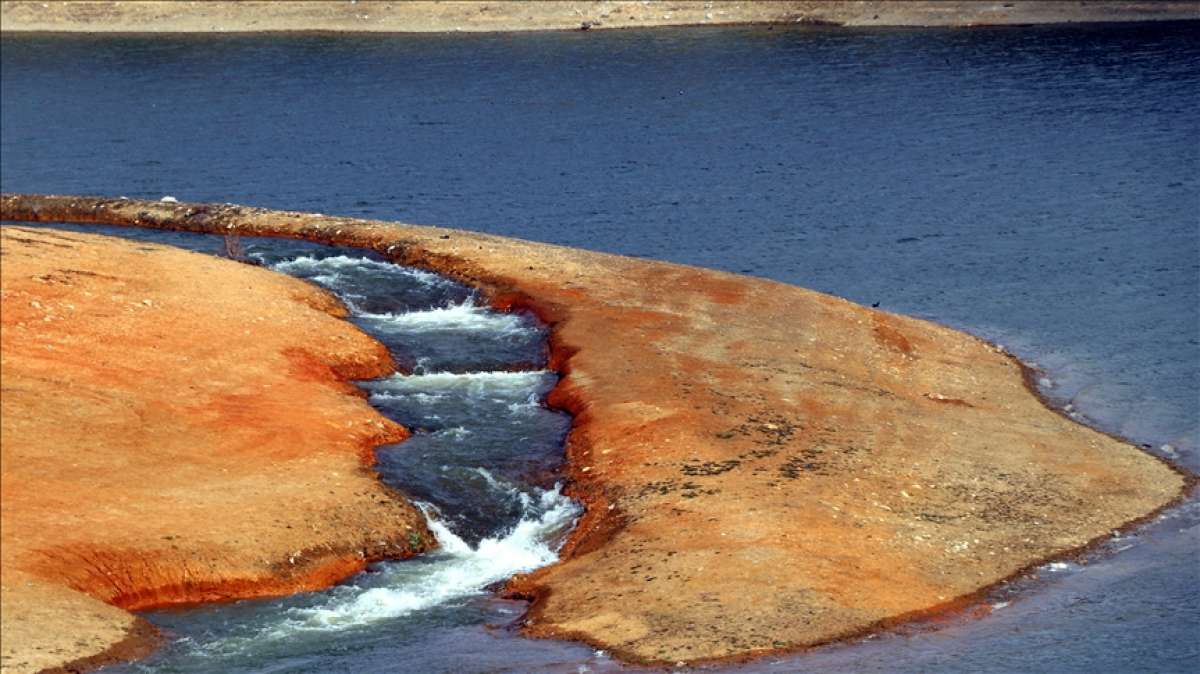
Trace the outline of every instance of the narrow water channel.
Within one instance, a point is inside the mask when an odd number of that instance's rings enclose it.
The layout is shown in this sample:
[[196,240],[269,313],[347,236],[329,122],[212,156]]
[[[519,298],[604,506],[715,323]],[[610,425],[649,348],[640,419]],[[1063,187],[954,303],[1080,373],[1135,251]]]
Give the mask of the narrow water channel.
[[[361,383],[375,409],[414,432],[404,443],[377,448],[377,469],[384,482],[416,500],[438,540],[439,550],[411,560],[380,563],[328,591],[143,614],[166,635],[165,646],[145,661],[107,668],[105,672],[324,672],[419,671],[423,672],[576,671],[616,664],[582,645],[522,640],[513,628],[525,604],[497,598],[494,590],[511,576],[550,564],[581,511],[553,479],[561,465],[570,416],[547,408],[542,401],[558,379],[546,367],[546,330],[532,315],[497,312],[481,304],[474,290],[436,274],[392,264],[369,252],[288,240],[243,237],[237,243],[247,261],[316,283],[337,295],[351,312],[350,320],[390,348],[403,373]],[[214,255],[225,248],[221,237],[121,228],[74,227],[81,230],[155,241]]]

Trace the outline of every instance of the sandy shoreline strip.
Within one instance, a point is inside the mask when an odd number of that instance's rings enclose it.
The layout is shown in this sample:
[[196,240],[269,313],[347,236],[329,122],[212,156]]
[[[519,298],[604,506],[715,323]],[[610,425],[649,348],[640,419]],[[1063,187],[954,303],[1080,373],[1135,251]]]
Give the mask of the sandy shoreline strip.
[[371,468],[374,446],[406,438],[404,429],[376,413],[346,380],[387,374],[394,367],[387,349],[339,317],[345,310],[332,296],[296,279],[264,269],[164,246],[65,231],[4,226],[0,231],[2,322],[0,513],[2,520],[2,671],[33,672],[55,667],[90,667],[146,653],[154,629],[128,612],[165,605],[283,594],[326,587],[364,568],[370,560],[410,556],[434,542],[417,510],[380,482]]
[[524,629],[529,635],[580,639],[630,661],[656,663],[734,659],[825,643],[960,604],[1032,565],[1079,550],[1180,498],[1191,478],[1129,444],[1071,421],[1045,406],[1028,387],[1020,364],[983,340],[931,323],[859,306],[835,297],[762,279],[455,230],[232,206],[6,194],[0,201],[0,216],[10,219],[128,224],[195,231],[287,236],[373,249],[401,262],[442,272],[485,289],[498,307],[529,307],[551,325],[552,366],[564,375],[547,401],[576,415],[567,446],[570,493],[587,504],[587,513],[564,549],[561,562],[510,583],[510,593],[535,600]]
[[471,32],[602,29],[690,25],[738,25],[742,24],[878,26],[972,26],[1200,19],[1200,3],[1175,1],[1153,2],[1114,1],[1068,2],[1044,0],[982,1],[890,0],[886,1],[782,0],[763,2],[723,0],[703,1],[638,0],[574,1],[387,2],[372,0],[295,0],[286,2],[211,0],[188,2],[171,0],[115,1],[49,1],[6,0],[0,3],[0,31],[7,33],[36,32],[136,32],[165,33],[327,31],[332,32]]

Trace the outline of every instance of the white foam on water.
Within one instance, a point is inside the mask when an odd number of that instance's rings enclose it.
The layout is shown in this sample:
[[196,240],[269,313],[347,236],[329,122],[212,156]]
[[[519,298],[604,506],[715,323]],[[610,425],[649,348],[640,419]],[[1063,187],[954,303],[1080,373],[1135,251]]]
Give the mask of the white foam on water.
[[[577,504],[562,494],[560,486],[524,499],[525,515],[513,528],[502,535],[481,540],[474,549],[437,517],[436,509],[427,504],[419,504],[439,545],[439,550],[426,556],[421,564],[416,561],[388,565],[383,572],[383,583],[371,587],[343,586],[332,592],[326,601],[315,606],[289,609],[280,621],[251,636],[234,637],[205,645],[204,650],[229,654],[252,648],[263,640],[287,639],[303,633],[340,631],[400,617],[472,596],[485,594],[489,586],[519,573],[528,572],[557,561],[557,550],[564,533],[572,527],[581,510]],[[484,472],[499,489],[510,489]]]
[[462,426],[457,426],[455,427],[443,429],[436,433],[445,435],[455,439],[462,439],[474,434],[471,430]]
[[[461,538],[430,504],[419,504],[439,549],[406,562],[381,565],[378,572],[357,577],[357,584],[342,585],[315,596],[311,602],[284,610],[265,625],[190,648],[206,655],[237,655],[261,649],[265,642],[283,643],[308,634],[315,638],[461,602],[469,597],[485,595],[493,584],[555,562],[560,544],[581,512],[580,506],[563,495],[560,489],[527,491],[479,467],[477,471],[490,488],[513,498],[521,504],[522,518],[509,529],[482,540],[474,547]],[[546,370],[517,372],[433,373],[399,375],[364,383],[374,399],[402,399],[427,405],[449,398],[503,403],[513,411],[540,405],[540,395],[552,385],[556,375]],[[357,313],[359,318],[382,331],[431,332],[449,330],[494,334],[537,330],[529,320],[519,315],[498,313],[469,301],[432,310],[392,314]],[[348,274],[368,268],[409,276],[430,284],[451,282],[433,274],[363,258],[335,256],[325,258],[301,257],[274,265],[275,269],[334,287],[348,280]],[[471,433],[466,427],[454,427],[440,431],[459,439]]]
[[430,286],[453,283],[447,279],[427,271],[362,257],[352,257],[344,255],[339,255],[321,258],[309,256],[303,256],[273,264],[272,269],[285,273],[304,276],[313,280],[322,279],[336,280],[344,272],[367,270],[380,271],[390,274],[412,278]]
[[[304,277],[323,286],[330,287],[334,286],[343,278],[341,274],[333,273],[328,274],[318,274]],[[344,295],[339,298],[344,302],[348,299]]]
[[[392,313],[375,313],[356,311],[358,318],[383,331],[412,332],[450,331],[507,335],[538,330],[534,324],[524,316],[496,311],[480,304],[473,297],[464,302],[427,310]],[[304,256],[275,263],[271,269],[311,280],[328,287],[335,288],[351,273],[369,271],[411,278],[427,286],[458,285],[449,279],[431,272],[366,258],[337,255],[323,258]],[[343,293],[342,299],[353,307],[352,298]]]
[[358,318],[383,331],[415,333],[453,331],[457,332],[484,333],[491,335],[509,335],[537,330],[521,315],[498,312],[470,301],[429,310],[382,314],[363,313]]
[[443,372],[405,375],[399,374],[361,384],[370,391],[372,398],[384,401],[419,396],[444,396],[449,394],[462,395],[478,398],[485,397],[495,397],[520,404],[536,404],[542,387],[550,382],[553,374],[546,370],[507,372],[502,371],[463,373],[449,373]]
[[435,404],[446,399],[448,396],[445,394],[427,393],[417,392],[415,393],[408,394],[407,398],[422,404]]
[[522,402],[511,403],[506,407],[511,414],[528,414],[534,410],[541,409],[542,406],[536,396],[532,395],[529,398]]
[[519,501],[524,512],[529,512],[537,507],[532,497],[527,493],[518,488],[517,486],[507,481],[496,477],[489,471],[478,466],[475,470],[487,483],[491,488],[499,492],[502,492]]
[[518,492],[515,486],[503,483],[499,480],[489,471],[481,467],[473,469],[488,483],[488,485],[497,491],[505,492],[511,495]]

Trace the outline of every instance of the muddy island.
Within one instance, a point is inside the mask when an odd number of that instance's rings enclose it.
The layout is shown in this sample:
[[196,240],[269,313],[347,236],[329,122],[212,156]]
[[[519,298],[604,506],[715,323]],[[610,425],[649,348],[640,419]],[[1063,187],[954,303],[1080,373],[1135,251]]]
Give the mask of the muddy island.
[[347,380],[388,374],[393,366],[386,348],[338,317],[346,313],[332,296],[300,281],[264,269],[167,247],[87,234],[6,226],[2,229],[2,364],[3,668],[6,673],[92,665],[145,652],[154,639],[149,625],[127,612],[157,606],[289,593],[328,586],[378,559],[409,556],[433,542],[422,517],[409,503],[379,483],[370,467],[375,446],[407,437],[405,430],[374,411]]
[[1031,388],[1022,365],[1000,349],[967,334],[781,283],[674,264],[623,257],[455,230],[232,206],[6,194],[0,201],[0,216],[8,220],[118,224],[205,232],[284,236],[372,249],[402,263],[439,271],[484,289],[495,306],[530,308],[551,326],[551,365],[564,376],[548,401],[576,415],[567,446],[570,492],[588,507],[557,564],[511,582],[508,593],[534,600],[524,628],[530,635],[584,640],[629,661],[658,663],[738,658],[835,641],[968,603],[988,588],[1045,561],[1071,554],[1178,499],[1191,479],[1126,442],[1086,428],[1047,408]]

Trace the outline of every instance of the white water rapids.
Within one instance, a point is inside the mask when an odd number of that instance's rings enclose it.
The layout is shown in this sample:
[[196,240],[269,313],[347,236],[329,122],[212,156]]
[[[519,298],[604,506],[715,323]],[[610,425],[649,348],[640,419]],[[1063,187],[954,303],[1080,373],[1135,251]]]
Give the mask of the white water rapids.
[[[418,502],[439,549],[407,561],[383,563],[341,585],[285,604],[273,612],[260,612],[257,620],[210,639],[183,639],[196,654],[237,658],[283,646],[293,640],[329,636],[457,604],[487,594],[499,582],[557,561],[557,550],[582,510],[580,506],[562,494],[560,485],[547,490],[510,481],[480,466],[472,469],[501,498],[519,508],[520,516],[513,524],[479,540],[474,547],[453,530],[452,520],[431,504]],[[369,259],[336,255],[322,258],[305,256],[274,263],[273,269],[312,280],[336,293],[350,308],[353,317],[373,335],[404,340],[413,334],[504,335],[539,329],[527,317],[497,312],[477,304],[474,296],[432,308],[397,307],[382,314],[360,310],[359,301],[379,303],[379,297],[369,295],[372,284],[394,289],[428,288],[431,299],[455,284],[440,276]],[[539,370],[518,372],[488,371],[402,374],[362,383],[374,403],[404,402],[418,406],[454,404],[481,412],[485,403],[518,416],[541,407],[541,397],[553,380],[553,373]],[[457,426],[438,431],[471,448],[472,429]],[[429,419],[440,419],[430,410]]]

